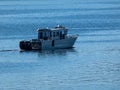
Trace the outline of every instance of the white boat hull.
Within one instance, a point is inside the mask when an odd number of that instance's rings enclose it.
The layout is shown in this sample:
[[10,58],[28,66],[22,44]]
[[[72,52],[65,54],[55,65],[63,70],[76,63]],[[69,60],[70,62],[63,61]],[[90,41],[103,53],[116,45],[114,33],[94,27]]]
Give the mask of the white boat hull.
[[78,36],[79,35],[68,35],[68,29],[67,29],[64,27],[59,25],[59,26],[56,27],[52,29],[38,29],[38,37],[37,39],[33,39],[28,41],[20,41],[19,46],[20,44],[20,49],[25,50],[39,50],[37,49],[41,50],[54,49],[70,48],[73,47],[74,44]]
[[[73,37],[75,38],[67,38],[59,40],[54,40],[54,47],[52,44],[52,40],[44,41],[42,41],[41,49],[43,50],[50,49],[56,49],[69,48],[73,47],[74,44],[77,38],[78,37]],[[40,49],[40,48],[39,47],[39,49]]]

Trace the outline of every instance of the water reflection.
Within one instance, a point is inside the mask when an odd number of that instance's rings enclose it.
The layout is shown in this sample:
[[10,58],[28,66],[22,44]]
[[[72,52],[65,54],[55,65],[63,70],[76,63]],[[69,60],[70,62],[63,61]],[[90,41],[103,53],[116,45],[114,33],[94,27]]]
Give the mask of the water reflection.
[[45,50],[38,52],[41,54],[54,54],[65,55],[67,53],[71,52],[75,52],[77,51],[73,48],[68,48],[70,49],[63,49],[51,50]]
[[66,55],[67,53],[71,53],[72,52],[77,53],[76,49],[74,48],[69,48],[67,49],[63,49],[49,50],[39,50],[25,51],[20,51],[20,53],[37,53],[39,55],[48,55],[46,54],[50,55],[54,54],[59,55]]

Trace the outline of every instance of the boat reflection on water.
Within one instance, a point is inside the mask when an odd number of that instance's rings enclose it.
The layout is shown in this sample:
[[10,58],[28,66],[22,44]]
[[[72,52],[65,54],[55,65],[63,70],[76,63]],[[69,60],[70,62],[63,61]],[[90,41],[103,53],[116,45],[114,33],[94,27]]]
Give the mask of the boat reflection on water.
[[61,49],[49,50],[38,50],[24,51],[19,52],[22,53],[27,53],[25,52],[30,53],[34,53],[32,52],[37,53],[39,53],[37,54],[41,56],[42,55],[53,55],[51,54],[60,55],[66,55],[68,53],[77,53],[76,49],[74,47],[72,48],[65,49]]
[[77,51],[73,48],[68,48],[70,49],[62,49],[52,50],[48,50],[40,51],[41,54],[54,54],[65,55],[67,53],[71,52],[75,52]]

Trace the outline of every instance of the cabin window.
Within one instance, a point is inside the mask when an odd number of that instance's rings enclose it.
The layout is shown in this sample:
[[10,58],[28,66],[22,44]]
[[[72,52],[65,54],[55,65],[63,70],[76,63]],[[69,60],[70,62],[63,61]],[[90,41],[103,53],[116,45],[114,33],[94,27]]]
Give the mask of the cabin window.
[[57,36],[59,36],[59,32],[57,32]]
[[53,32],[53,37],[55,37],[55,32]]
[[43,33],[42,32],[38,33],[40,34],[39,37],[41,40],[43,37]]
[[50,37],[52,37],[52,33],[50,31]]
[[55,32],[55,38],[57,36],[57,32]]
[[44,35],[45,38],[46,36],[46,32],[44,32],[45,37]]
[[60,37],[62,34],[62,30],[60,33]]

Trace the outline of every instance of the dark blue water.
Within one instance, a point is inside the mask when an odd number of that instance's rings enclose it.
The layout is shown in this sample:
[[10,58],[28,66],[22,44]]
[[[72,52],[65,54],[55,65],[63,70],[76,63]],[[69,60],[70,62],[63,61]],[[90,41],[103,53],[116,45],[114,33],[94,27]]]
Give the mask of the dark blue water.
[[[120,1],[118,0],[85,0],[53,0],[55,1],[46,0],[0,0],[0,90],[119,90],[120,88]],[[25,39],[37,38],[37,33],[36,29],[46,27],[53,27],[58,24],[61,24],[69,28],[69,34],[78,34],[80,35],[72,49],[62,49],[51,51],[53,50],[39,51],[32,51],[20,52],[19,47],[19,41]]]

